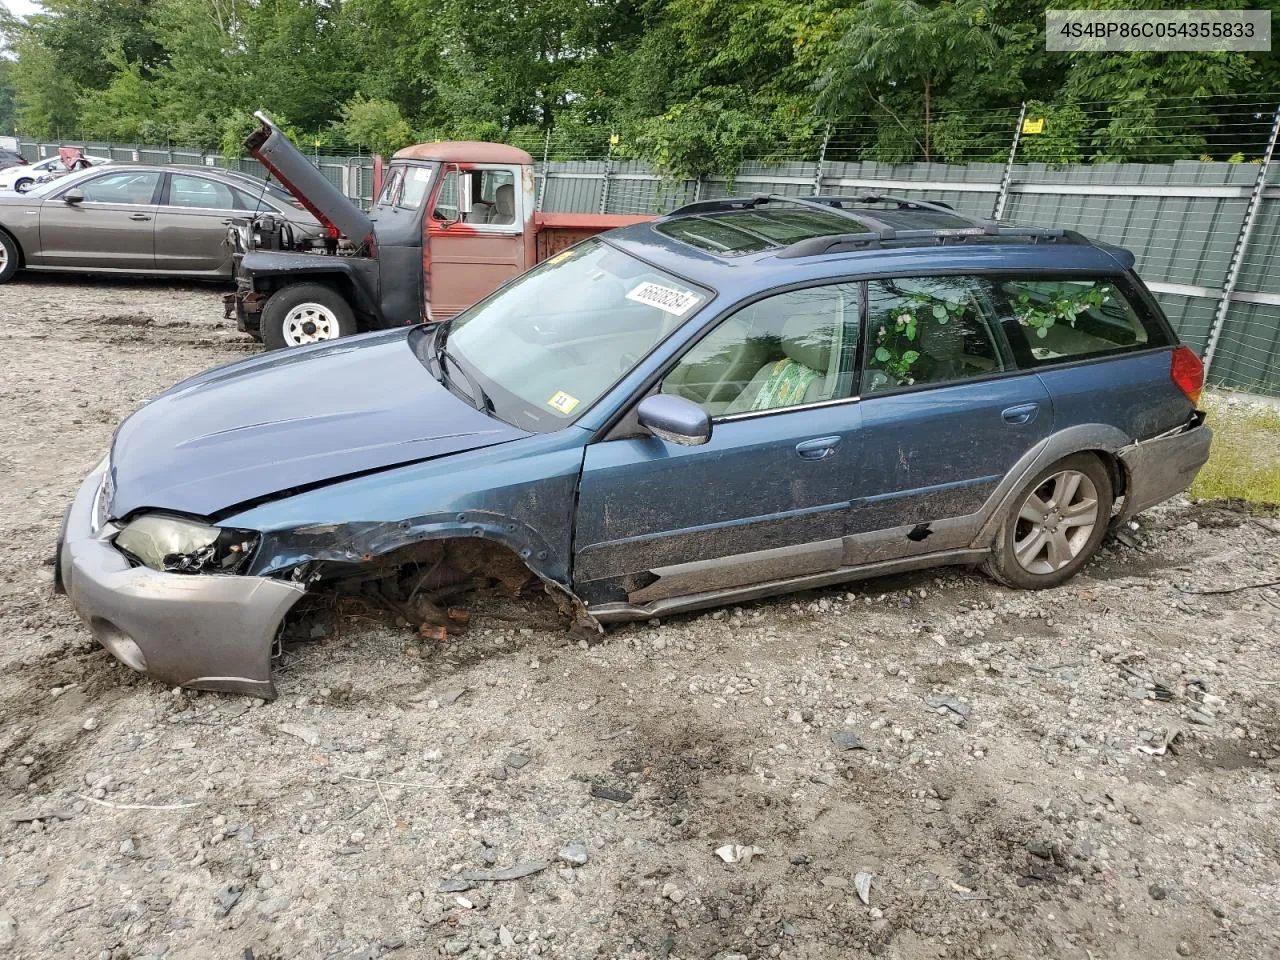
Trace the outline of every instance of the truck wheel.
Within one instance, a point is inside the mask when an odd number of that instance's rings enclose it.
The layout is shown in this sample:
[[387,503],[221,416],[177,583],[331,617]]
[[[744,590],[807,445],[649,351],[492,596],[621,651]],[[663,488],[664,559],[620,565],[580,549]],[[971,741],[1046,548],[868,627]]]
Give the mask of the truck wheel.
[[1076,574],[1096,551],[1107,530],[1113,504],[1112,482],[1104,464],[1093,454],[1076,454],[1061,460],[1041,472],[1018,493],[998,533],[991,557],[982,569],[1004,585],[1027,589],[1040,589],[1058,586]]
[[296,284],[279,289],[267,301],[261,314],[260,329],[262,340],[269,349],[278,349],[326,341],[357,333],[356,321],[350,306],[336,290],[324,284]]
[[16,243],[5,231],[0,231],[0,283],[4,283],[13,277],[19,268],[20,253]]

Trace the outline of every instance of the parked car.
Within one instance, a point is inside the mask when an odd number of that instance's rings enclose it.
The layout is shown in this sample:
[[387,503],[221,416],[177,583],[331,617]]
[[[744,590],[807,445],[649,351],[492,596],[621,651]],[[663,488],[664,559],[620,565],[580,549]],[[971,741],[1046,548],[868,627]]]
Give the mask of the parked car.
[[449,318],[531,266],[586,237],[652,217],[536,211],[533,160],[527,152],[509,145],[476,142],[437,142],[408,147],[393,155],[372,208],[367,214],[336,187],[260,112],[260,127],[244,142],[247,149],[326,225],[333,240],[324,259],[297,255],[298,244],[245,222],[232,233],[237,250],[236,291],[223,297],[227,317],[272,348],[292,347],[370,330]]
[[[46,182],[70,175],[61,157],[57,155],[23,166],[11,167],[0,171],[0,191],[14,191],[20,193],[25,193],[40,183]],[[91,168],[114,163],[110,158],[85,156],[84,160],[91,164]]]
[[1000,582],[1023,589],[1059,586],[1093,556],[1108,527],[1187,488],[1209,453],[1210,433],[1198,409],[1202,364],[1176,337],[1124,251],[1064,231],[1009,228],[968,220],[941,206],[887,197],[704,201],[563,250],[449,322],[385,331],[263,356],[206,372],[172,388],[120,425],[107,458],[87,477],[67,515],[59,548],[61,583],[96,637],[125,664],[171,683],[271,697],[270,654],[284,617],[303,596],[352,591],[431,618],[444,613],[425,602],[489,579],[511,584],[515,567],[554,591],[582,627],[673,614],[864,577],[940,565],[982,566]]
[[235,265],[225,237],[231,219],[269,217],[287,223],[296,237],[322,242],[323,229],[315,218],[280,197],[278,189],[251,186],[243,177],[208,168],[129,165],[117,164],[105,169],[91,168],[19,195],[0,195],[0,283],[12,278],[19,269],[184,276],[209,279],[230,279]]
[[6,171],[10,169],[27,165],[28,161],[18,152],[0,147],[0,171]]

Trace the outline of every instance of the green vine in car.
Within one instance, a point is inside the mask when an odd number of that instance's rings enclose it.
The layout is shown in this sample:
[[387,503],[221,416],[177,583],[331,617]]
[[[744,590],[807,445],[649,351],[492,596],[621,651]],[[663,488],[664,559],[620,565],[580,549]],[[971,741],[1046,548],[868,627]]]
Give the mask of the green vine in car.
[[1091,286],[1076,292],[1062,290],[1045,302],[1034,301],[1030,291],[1023,289],[1014,300],[1015,314],[1019,323],[1034,330],[1037,337],[1042,339],[1047,337],[1050,329],[1058,322],[1065,322],[1074,327],[1078,315],[1092,308],[1101,307],[1110,301],[1110,286]]
[[871,364],[902,384],[909,385],[914,383],[913,367],[922,355],[917,348],[922,324],[932,322],[940,326],[962,319],[968,308],[966,304],[934,296],[926,293],[901,291],[898,295],[909,304],[885,311],[877,328]]

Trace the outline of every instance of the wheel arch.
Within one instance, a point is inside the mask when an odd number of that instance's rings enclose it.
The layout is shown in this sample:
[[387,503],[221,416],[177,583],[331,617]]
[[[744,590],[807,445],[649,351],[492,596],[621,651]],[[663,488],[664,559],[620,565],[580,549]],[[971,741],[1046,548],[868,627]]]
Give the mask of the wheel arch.
[[1091,453],[1100,459],[1112,480],[1114,497],[1120,498],[1128,480],[1116,452],[1133,442],[1121,429],[1108,424],[1080,424],[1056,432],[1029,450],[1006,475],[988,500],[985,517],[971,545],[976,548],[987,548],[992,545],[1006,513],[1020,490],[1029,479],[1047,466],[1074,454]]
[[18,266],[20,269],[26,267],[25,256],[25,252],[20,241],[14,233],[3,225],[0,225],[0,234],[3,234],[14,246],[18,252]]
[[587,625],[596,630],[602,629],[558,569],[552,548],[532,526],[498,513],[474,510],[456,514],[427,516],[393,523],[354,523],[295,529],[265,534],[249,574],[297,579],[307,584],[346,576],[371,577],[409,565],[438,560],[441,552],[465,555],[463,562],[482,561],[493,576],[506,581],[517,567],[542,583],[548,594],[554,596],[576,625]]
[[351,308],[363,328],[367,327],[369,319],[373,316],[358,285],[349,274],[339,271],[297,274],[293,273],[272,274],[262,278],[257,286],[271,297],[291,287],[314,285],[328,287],[341,297]]

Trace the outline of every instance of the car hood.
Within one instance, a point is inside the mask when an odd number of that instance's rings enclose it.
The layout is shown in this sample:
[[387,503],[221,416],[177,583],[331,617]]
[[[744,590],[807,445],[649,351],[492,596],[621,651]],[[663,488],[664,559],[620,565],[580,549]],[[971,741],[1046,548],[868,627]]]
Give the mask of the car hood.
[[246,138],[244,145],[252,154],[309,212],[335,236],[342,233],[354,244],[373,246],[374,229],[372,220],[321,173],[262,112],[254,114],[261,126]]
[[120,519],[146,507],[210,517],[237,505],[342,478],[518,439],[529,434],[480,412],[436,381],[418,360],[408,341],[409,331],[402,329],[277,352],[207,371],[168,390],[123,422],[112,446],[109,516]]

